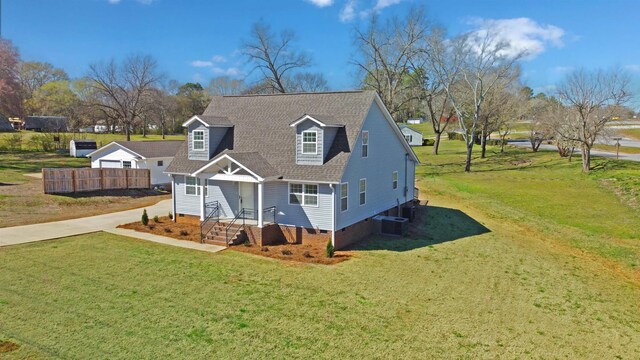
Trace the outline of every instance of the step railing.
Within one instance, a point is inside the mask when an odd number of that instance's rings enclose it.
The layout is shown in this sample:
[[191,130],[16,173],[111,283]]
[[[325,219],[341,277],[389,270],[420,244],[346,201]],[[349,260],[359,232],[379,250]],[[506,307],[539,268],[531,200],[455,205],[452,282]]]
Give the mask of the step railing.
[[220,207],[218,201],[213,201],[213,202],[205,204],[205,209],[210,207],[212,209],[202,222],[200,222],[200,233],[201,243],[204,243],[205,238],[208,233],[215,227],[215,225],[219,223],[220,215]]
[[264,216],[264,214],[268,214],[271,213],[272,217],[272,223],[275,224],[276,224],[277,207],[276,206],[272,206],[263,209],[263,220],[264,222],[267,217]]
[[[245,228],[246,222],[246,216],[249,214],[254,215],[256,211],[252,209],[242,208],[238,213],[225,228],[225,241],[227,246],[229,245],[229,241],[237,234],[241,231],[240,230]],[[238,220],[242,220],[242,225],[236,229],[230,234],[230,229]]]

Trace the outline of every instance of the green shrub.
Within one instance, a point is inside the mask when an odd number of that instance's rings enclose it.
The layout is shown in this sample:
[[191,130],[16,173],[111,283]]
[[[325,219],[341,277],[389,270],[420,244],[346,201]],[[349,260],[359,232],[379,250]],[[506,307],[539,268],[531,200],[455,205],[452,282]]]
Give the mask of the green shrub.
[[332,258],[333,257],[335,252],[334,247],[330,238],[327,243],[326,250],[326,254],[328,258]]
[[41,134],[37,134],[31,137],[29,141],[29,146],[35,150],[46,152],[53,152],[56,148],[56,143],[52,134],[47,134],[43,133]]
[[423,146],[434,146],[435,144],[435,139],[424,139],[423,142]]
[[180,230],[180,232],[179,232],[181,236],[185,236],[189,235],[188,231],[184,230]]
[[159,218],[157,215],[153,217],[153,221],[157,223],[159,222]]
[[173,216],[172,212],[169,212],[168,217],[170,220],[173,220]]
[[145,208],[143,211],[143,213],[141,218],[141,222],[145,227],[148,224],[149,220],[146,210]]
[[22,148],[22,134],[20,133],[15,133],[5,137],[4,142],[5,147],[10,151],[20,151]]
[[455,132],[448,132],[447,135],[449,140],[464,140],[463,134]]

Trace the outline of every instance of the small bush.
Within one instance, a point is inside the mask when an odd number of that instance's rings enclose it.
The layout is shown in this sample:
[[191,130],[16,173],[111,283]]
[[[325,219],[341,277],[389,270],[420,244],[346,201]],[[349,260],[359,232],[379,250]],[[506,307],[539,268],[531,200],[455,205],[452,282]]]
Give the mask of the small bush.
[[249,247],[251,246],[251,244],[248,238],[245,238],[244,243],[243,241],[244,246]]
[[147,226],[149,227],[148,228],[151,230],[155,229],[155,225],[151,224]]
[[189,235],[188,231],[184,230],[181,230],[180,233],[181,236],[187,236]]
[[168,227],[165,227],[164,230],[165,233],[172,233],[172,229]]
[[287,249],[282,249],[284,250],[281,250],[282,255],[288,256],[292,255],[292,252],[291,251]]
[[159,222],[159,218],[157,215],[153,217],[153,221],[157,223]]
[[434,146],[435,144],[435,140],[433,139],[424,139],[423,142],[423,146]]
[[20,151],[22,148],[22,134],[18,133],[14,133],[6,137],[4,140],[5,145],[8,150],[13,151]]
[[335,252],[334,247],[331,241],[331,239],[329,239],[327,243],[326,250],[326,254],[328,258],[333,258]]
[[143,212],[141,219],[141,222],[144,226],[148,225],[149,220],[148,215],[146,211],[146,209],[144,209]]
[[448,132],[447,135],[449,140],[464,140],[463,134],[455,132]]
[[262,253],[263,252],[267,252],[269,251],[268,247],[264,246],[261,248]]
[[304,251],[303,254],[304,257],[307,258],[311,258],[313,257],[309,251]]
[[168,218],[171,220],[173,220],[173,216],[172,212],[169,212],[168,214]]

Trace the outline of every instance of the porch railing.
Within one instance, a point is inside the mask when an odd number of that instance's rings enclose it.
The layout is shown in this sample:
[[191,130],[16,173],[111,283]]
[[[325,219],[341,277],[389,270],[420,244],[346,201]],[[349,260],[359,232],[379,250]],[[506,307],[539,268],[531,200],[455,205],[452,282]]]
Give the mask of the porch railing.
[[272,223],[275,224],[276,224],[277,207],[276,206],[273,206],[263,209],[263,222],[266,218],[264,215],[265,214],[270,214],[271,212],[272,218]]
[[214,201],[205,205],[205,210],[208,206],[212,209],[202,222],[200,222],[200,233],[201,243],[203,243],[206,236],[217,223],[219,223],[220,215],[220,207],[218,201]]

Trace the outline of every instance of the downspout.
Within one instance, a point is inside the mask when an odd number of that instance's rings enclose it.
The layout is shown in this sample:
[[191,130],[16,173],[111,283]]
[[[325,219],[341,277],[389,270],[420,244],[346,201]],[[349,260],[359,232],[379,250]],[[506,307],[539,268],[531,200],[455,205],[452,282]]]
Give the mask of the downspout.
[[177,222],[176,205],[176,201],[175,182],[175,177],[172,173],[171,175],[172,195],[172,211],[173,219],[171,219],[175,222]]
[[332,215],[331,236],[331,241],[333,246],[335,247],[335,225],[336,221],[335,214],[335,189],[334,184],[329,184],[330,187],[332,191]]
[[407,153],[406,152],[405,156],[404,183],[404,187],[405,205],[407,202],[408,191],[407,180],[408,164],[408,160],[409,154]]

